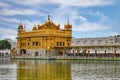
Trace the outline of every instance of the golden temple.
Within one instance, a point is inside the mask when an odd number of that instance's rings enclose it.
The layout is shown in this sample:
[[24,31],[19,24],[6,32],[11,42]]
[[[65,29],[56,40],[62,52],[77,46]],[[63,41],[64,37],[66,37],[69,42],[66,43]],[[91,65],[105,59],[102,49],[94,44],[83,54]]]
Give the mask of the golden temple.
[[[57,25],[51,20],[49,15],[48,14],[48,19],[42,24],[34,25],[32,30],[31,31],[27,31],[25,30],[23,25],[22,24],[21,22],[18,26],[17,42],[17,46],[19,50],[19,53],[24,54],[30,54],[34,56],[35,54],[36,56],[39,55],[37,56],[42,55],[46,55],[44,54],[48,53],[48,49],[50,54],[50,52],[52,53],[56,53],[55,49],[53,48],[58,47],[67,47],[71,46],[72,36],[72,26],[69,22],[68,20],[67,24],[64,25],[64,29],[60,29],[60,24]],[[61,52],[62,54],[62,51]]]

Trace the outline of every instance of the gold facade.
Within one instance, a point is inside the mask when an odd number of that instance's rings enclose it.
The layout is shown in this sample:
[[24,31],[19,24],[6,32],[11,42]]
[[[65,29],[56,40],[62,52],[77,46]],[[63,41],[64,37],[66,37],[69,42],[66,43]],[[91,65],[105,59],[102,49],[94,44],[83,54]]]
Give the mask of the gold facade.
[[56,47],[67,47],[71,46],[72,32],[72,25],[68,24],[70,23],[68,21],[67,24],[64,25],[64,29],[60,29],[60,25],[59,24],[57,25],[53,22],[51,21],[49,15],[48,18],[45,22],[46,23],[40,24],[36,25],[38,26],[34,25],[34,26],[32,30],[33,31],[28,31],[24,30],[24,28],[22,24],[20,23],[18,27],[17,43],[17,47],[21,50],[25,50],[29,49],[33,50],[40,49],[54,49]]

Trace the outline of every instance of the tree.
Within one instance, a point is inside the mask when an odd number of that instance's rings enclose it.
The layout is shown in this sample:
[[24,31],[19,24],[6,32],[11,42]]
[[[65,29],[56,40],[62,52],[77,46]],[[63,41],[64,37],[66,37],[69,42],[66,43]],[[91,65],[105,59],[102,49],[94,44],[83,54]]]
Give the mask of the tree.
[[0,49],[11,49],[11,44],[6,40],[1,40],[0,43]]

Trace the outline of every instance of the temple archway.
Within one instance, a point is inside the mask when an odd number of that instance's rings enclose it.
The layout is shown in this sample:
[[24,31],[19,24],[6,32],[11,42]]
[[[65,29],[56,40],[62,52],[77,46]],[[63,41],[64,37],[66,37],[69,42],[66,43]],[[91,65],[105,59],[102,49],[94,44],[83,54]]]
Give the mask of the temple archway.
[[62,56],[63,54],[60,50],[58,54]]
[[22,54],[26,54],[26,50],[24,49],[23,49],[19,52]]

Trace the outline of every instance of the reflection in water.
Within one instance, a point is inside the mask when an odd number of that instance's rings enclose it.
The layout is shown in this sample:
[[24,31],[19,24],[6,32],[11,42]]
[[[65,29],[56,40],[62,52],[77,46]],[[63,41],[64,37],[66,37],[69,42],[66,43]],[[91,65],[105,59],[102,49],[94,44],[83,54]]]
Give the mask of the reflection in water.
[[119,79],[120,77],[119,73],[120,75],[120,62],[115,61],[117,62],[111,61],[76,61],[72,64],[71,65],[71,71],[72,69],[71,73],[72,71],[71,75],[72,73],[72,78],[73,80],[76,79],[91,79],[89,80],[94,79],[99,79],[97,80],[106,79]]
[[16,79],[17,75],[16,73],[17,65],[15,63],[11,62],[10,63],[10,59],[3,59],[5,58],[1,59],[0,57],[0,80],[18,80]]
[[74,61],[68,60],[14,60],[10,61],[9,59],[0,59],[0,79],[11,80],[84,80],[88,79],[86,80],[107,79],[120,79],[120,62],[118,61],[88,61],[72,60]]
[[71,76],[69,75],[71,75],[70,64],[65,61],[54,61],[42,60],[44,61],[40,60],[41,61],[36,60],[34,61],[19,61],[17,62],[18,68],[17,74],[18,80],[28,79],[29,80],[57,80],[55,79],[60,80],[71,80]]

